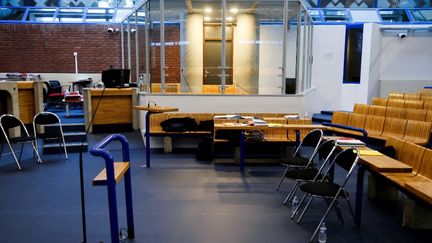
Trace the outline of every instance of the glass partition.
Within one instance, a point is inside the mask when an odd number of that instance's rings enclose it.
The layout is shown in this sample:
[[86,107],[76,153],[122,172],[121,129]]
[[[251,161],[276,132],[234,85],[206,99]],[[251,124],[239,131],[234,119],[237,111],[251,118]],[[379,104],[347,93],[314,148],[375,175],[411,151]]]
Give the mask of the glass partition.
[[26,10],[25,8],[0,8],[0,20],[5,21],[13,21],[22,20]]
[[131,69],[131,80],[140,83],[141,90],[145,92],[168,94],[174,93],[195,94],[275,95],[292,94],[299,94],[310,88],[310,75],[312,55],[312,29],[313,21],[305,7],[300,1],[277,0],[271,1],[240,1],[230,0],[208,1],[175,1],[149,0],[137,7],[137,11],[127,16],[121,26],[125,29],[122,39],[123,50],[122,54],[124,67]]
[[378,12],[383,22],[409,22],[409,20],[405,10],[392,10],[386,9],[388,10],[379,10]]

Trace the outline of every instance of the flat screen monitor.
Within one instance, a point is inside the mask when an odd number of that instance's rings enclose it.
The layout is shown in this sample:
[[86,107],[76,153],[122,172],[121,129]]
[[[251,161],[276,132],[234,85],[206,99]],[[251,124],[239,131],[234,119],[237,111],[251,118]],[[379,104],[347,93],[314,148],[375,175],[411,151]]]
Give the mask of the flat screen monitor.
[[131,69],[111,69],[103,71],[102,72],[102,81],[104,84],[106,88],[118,88],[127,87],[129,86],[130,70]]

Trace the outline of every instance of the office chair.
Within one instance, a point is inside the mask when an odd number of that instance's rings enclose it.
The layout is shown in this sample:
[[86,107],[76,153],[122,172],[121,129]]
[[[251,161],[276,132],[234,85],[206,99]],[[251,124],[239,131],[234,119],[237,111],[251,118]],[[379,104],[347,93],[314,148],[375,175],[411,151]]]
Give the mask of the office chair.
[[[37,157],[37,161],[42,164],[42,161],[35,146],[35,142],[36,138],[29,135],[28,131],[22,121],[18,118],[12,115],[8,114],[3,114],[5,115],[0,116],[0,127],[4,136],[5,140],[9,147],[17,165],[20,171],[22,169],[20,163],[21,158],[24,144],[27,143],[31,143],[34,151]],[[20,136],[15,137],[11,137],[8,135],[9,129],[15,128],[20,127]],[[19,159],[18,160],[13,149],[11,145],[16,143],[21,144],[21,147]],[[0,151],[0,155],[1,155],[3,148],[3,143]]]
[[[281,163],[287,167],[284,172],[275,190],[278,191],[282,183],[285,178],[285,175],[290,168],[305,168],[309,163],[311,159],[315,154],[323,136],[323,131],[319,129],[314,129],[305,136],[296,150],[293,155],[289,158],[282,161]],[[312,153],[309,151],[312,150]]]
[[[308,164],[305,168],[287,171],[284,176],[288,179],[296,181],[290,192],[287,196],[284,202],[284,205],[294,196],[297,190],[301,183],[306,182],[311,182],[317,180],[321,180],[324,176],[322,172],[327,162],[332,157],[333,153],[336,149],[336,141],[332,139],[324,142],[318,147],[317,151],[310,160]],[[321,161],[321,166],[317,167],[313,160],[318,156]]]
[[61,104],[62,101],[64,97],[63,87],[59,81],[57,80],[48,80],[50,81],[46,81],[43,83],[47,86],[46,103],[46,107],[48,107],[52,104],[57,104],[57,105]]
[[[33,121],[33,127],[36,147],[38,151],[38,138],[42,139],[51,140],[55,139],[59,141],[59,147],[63,146],[64,152],[66,159],[68,159],[67,149],[65,143],[64,135],[60,119],[57,115],[51,112],[40,112],[34,116]],[[47,132],[45,125],[59,125],[55,127],[57,129],[51,129]]]
[[338,216],[342,223],[344,223],[338,202],[339,199],[345,199],[352,215],[354,215],[353,209],[350,203],[348,194],[344,188],[356,166],[359,158],[359,151],[355,148],[347,148],[337,154],[327,170],[324,174],[327,175],[331,167],[337,164],[347,172],[341,184],[340,185],[328,180],[324,177],[320,181],[304,183],[299,188],[305,193],[301,200],[300,200],[298,208],[292,213],[292,219],[296,214],[301,205],[308,196],[310,198],[298,219],[296,223],[300,222],[311,203],[314,198],[323,198],[327,200],[332,200],[316,228],[309,242],[312,242],[331,209],[334,207]]

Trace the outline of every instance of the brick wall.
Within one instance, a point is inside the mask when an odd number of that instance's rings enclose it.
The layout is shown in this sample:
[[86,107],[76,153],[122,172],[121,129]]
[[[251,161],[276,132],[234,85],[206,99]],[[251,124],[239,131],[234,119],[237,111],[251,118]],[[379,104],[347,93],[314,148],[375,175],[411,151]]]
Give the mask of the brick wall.
[[87,25],[65,24],[28,24],[24,25],[4,24],[0,26],[0,72],[22,72],[45,73],[71,73],[75,72],[75,68],[73,52],[78,52],[78,64],[79,72],[84,73],[98,73],[112,65],[120,69],[121,64],[120,41],[120,34],[114,34],[110,35],[106,33],[106,29],[112,25]]
[[[99,73],[111,65],[115,68],[121,68],[121,52],[120,33],[107,34],[106,29],[110,27],[119,28],[119,26],[109,25],[55,24],[16,24],[2,24],[0,28],[0,72],[60,73],[75,73],[75,68],[73,52],[78,52],[78,67],[80,73]],[[165,27],[165,41],[175,43],[165,47],[167,72],[166,82],[173,83],[180,82],[180,48],[178,44],[180,38],[179,25],[169,25]],[[151,40],[153,44],[151,48],[151,72],[152,82],[156,83],[160,82],[160,46],[156,45],[160,38],[159,25],[150,31]],[[131,73],[132,81],[136,80],[135,72],[135,35],[131,34],[131,58],[132,66]],[[139,48],[139,64],[141,73],[145,72],[145,45],[141,44]],[[140,26],[138,31],[140,43],[144,43],[145,37],[144,27]],[[127,48],[125,48],[125,65],[127,68]],[[124,34],[126,43],[127,33]]]

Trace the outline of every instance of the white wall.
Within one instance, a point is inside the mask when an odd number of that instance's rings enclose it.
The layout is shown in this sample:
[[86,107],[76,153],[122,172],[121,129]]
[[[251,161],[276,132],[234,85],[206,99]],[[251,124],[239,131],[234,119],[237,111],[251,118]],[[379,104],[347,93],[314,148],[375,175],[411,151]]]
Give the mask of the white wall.
[[313,90],[308,94],[304,109],[310,114],[318,112],[322,110],[341,110],[342,88],[344,54],[345,32],[345,25],[319,25],[314,26],[313,39],[313,48],[312,83]]

